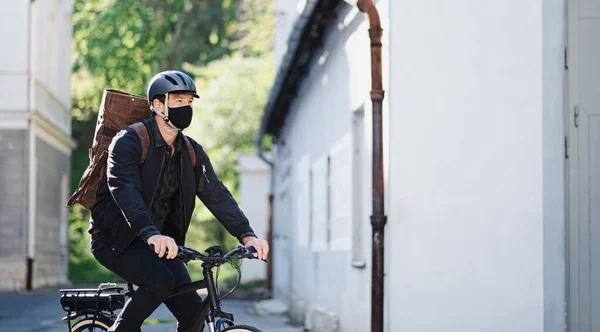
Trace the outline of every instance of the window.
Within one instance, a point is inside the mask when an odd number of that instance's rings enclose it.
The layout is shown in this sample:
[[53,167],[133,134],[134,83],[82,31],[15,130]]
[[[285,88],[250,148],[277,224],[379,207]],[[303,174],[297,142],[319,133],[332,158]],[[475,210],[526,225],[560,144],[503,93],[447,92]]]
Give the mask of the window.
[[328,160],[328,228],[330,236],[329,246],[331,250],[342,251],[351,251],[352,219],[352,186],[354,180],[352,174],[352,134],[350,129],[346,134],[338,139],[332,147],[330,153]]
[[327,199],[327,163],[328,157],[324,156],[313,162],[311,168],[311,192],[310,196],[311,208],[311,248],[316,251],[318,251],[327,249],[328,228],[327,226],[328,222],[327,219],[328,213],[327,208],[328,204]]
[[363,234],[364,224],[368,222],[364,215],[364,208],[367,195],[365,195],[364,174],[367,157],[365,145],[364,120],[364,113],[363,106],[353,113],[352,162],[353,167],[352,170],[353,185],[352,192],[352,250],[352,266],[363,269],[366,265],[363,245]]
[[309,246],[310,242],[311,205],[310,196],[310,191],[311,187],[310,178],[309,155],[304,155],[299,162],[295,171],[296,185],[296,201],[295,199],[296,227],[297,232],[296,239],[296,243],[298,246],[305,247]]

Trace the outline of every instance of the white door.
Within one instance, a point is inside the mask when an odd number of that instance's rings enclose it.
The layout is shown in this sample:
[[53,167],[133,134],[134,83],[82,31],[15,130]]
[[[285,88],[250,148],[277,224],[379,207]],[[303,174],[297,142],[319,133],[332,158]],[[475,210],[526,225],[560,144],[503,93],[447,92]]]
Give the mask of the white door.
[[568,332],[583,332],[600,331],[600,0],[568,0],[568,116],[569,156],[567,160],[569,188],[568,265],[569,269],[568,282]]

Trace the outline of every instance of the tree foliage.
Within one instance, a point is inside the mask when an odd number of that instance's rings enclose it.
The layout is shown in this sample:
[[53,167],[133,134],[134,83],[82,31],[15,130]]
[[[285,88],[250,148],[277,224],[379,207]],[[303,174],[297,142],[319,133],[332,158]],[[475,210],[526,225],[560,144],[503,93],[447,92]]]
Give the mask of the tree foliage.
[[73,71],[75,76],[74,97],[79,102],[74,105],[74,116],[79,119],[93,111],[99,101],[98,92],[107,87],[119,88],[135,94],[144,94],[146,85],[152,75],[165,69],[182,69],[182,64],[206,65],[211,61],[236,52],[242,52],[244,56],[259,56],[271,48],[270,29],[272,25],[264,21],[274,14],[272,1],[256,0],[76,0],[73,17],[74,29],[74,60]]
[[133,93],[140,93],[150,74],[164,68],[177,68],[184,62],[206,61],[210,58],[219,58],[222,52],[227,52],[227,41],[235,37],[228,36],[226,28],[235,17],[238,1],[202,0],[147,0],[143,1],[127,0],[113,1],[101,0],[80,0],[75,2],[74,25],[75,53],[74,72],[86,69],[93,76],[102,78],[105,84],[118,85],[125,83]]
[[243,153],[251,153],[255,151],[254,140],[273,76],[273,60],[271,55],[260,57],[244,57],[237,55],[216,61],[203,68],[189,68],[189,71],[202,76],[196,80],[199,88],[200,99],[194,105],[195,112],[192,126],[185,132],[197,140],[207,152],[219,176],[231,191],[236,193],[239,186],[239,175],[237,171],[236,160]]
[[73,22],[74,26],[73,42],[74,46],[73,53],[73,135],[81,149],[75,153],[74,170],[72,185],[75,186],[87,163],[87,148],[92,139],[96,115],[104,89],[113,88],[144,96],[146,84],[155,73],[168,69],[181,69],[183,63],[191,63],[201,65],[230,52],[229,41],[238,37],[228,29],[236,20],[236,13],[241,10],[245,4],[240,0],[222,1],[218,0],[76,0],[74,4]]
[[73,13],[74,35],[72,95],[73,136],[78,143],[79,149],[75,151],[72,184],[73,189],[88,163],[87,150],[92,139],[96,116],[104,88],[114,88],[140,95],[145,95],[146,84],[155,73],[169,69],[183,70],[184,64],[202,67],[226,55],[237,54],[247,57],[260,57],[272,51],[274,27],[274,1],[259,0],[76,0]]

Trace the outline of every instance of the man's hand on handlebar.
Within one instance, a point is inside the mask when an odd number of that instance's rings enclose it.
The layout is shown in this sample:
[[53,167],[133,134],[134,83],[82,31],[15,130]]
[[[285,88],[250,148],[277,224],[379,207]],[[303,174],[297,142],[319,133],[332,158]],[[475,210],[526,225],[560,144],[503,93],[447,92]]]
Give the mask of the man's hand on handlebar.
[[166,259],[172,259],[176,257],[179,249],[174,239],[168,236],[160,235],[153,235],[147,240],[147,244],[154,249],[155,253],[161,258],[166,255]]
[[262,260],[266,260],[269,252],[269,245],[267,241],[263,240],[261,240],[253,236],[247,236],[249,237],[245,237],[242,241],[245,247],[252,247],[256,250],[257,254],[257,258],[261,259]]

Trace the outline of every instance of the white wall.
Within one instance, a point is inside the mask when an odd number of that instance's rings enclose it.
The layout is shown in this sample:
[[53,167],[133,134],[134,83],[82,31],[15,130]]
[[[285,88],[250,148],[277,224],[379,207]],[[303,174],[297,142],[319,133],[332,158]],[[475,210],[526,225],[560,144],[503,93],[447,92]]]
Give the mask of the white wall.
[[[276,164],[274,265],[275,295],[291,301],[293,314],[298,318],[302,311],[314,311],[316,306],[336,313],[342,325],[342,331],[364,331],[369,329],[370,297],[370,250],[363,248],[362,257],[367,257],[367,269],[352,268],[352,218],[357,218],[363,223],[358,229],[363,243],[370,243],[369,204],[370,190],[362,192],[363,216],[352,216],[352,192],[355,181],[363,181],[363,188],[370,188],[370,169],[366,166],[358,178],[353,178],[352,152],[353,146],[352,130],[353,112],[363,108],[369,111],[370,69],[370,57],[367,20],[354,8],[347,5],[342,12],[337,26],[333,26],[324,46],[317,54],[310,72],[304,81],[293,104],[277,145]],[[365,119],[366,132],[360,143],[369,148],[369,120]],[[329,203],[327,197],[327,157],[330,157]],[[289,275],[289,286],[281,282],[281,275]],[[309,321],[318,319],[309,315]],[[328,218],[327,205],[331,211]],[[289,252],[293,258],[284,255]],[[312,173],[312,186],[309,181]]]
[[[26,112],[30,109],[39,114],[68,136],[71,131],[70,109],[71,105],[71,63],[72,23],[71,19],[72,7],[72,0],[62,0],[58,1],[36,1],[31,3],[27,1],[7,1],[0,3],[0,11],[3,15],[3,20],[0,24],[0,29],[5,45],[9,45],[10,52],[0,53],[0,99],[4,100],[0,112]],[[32,72],[33,79],[29,80]]]
[[[384,30],[384,133],[386,204],[386,283],[385,287],[386,331],[557,331],[564,326],[564,196],[562,154],[562,75],[561,60],[564,7],[562,0],[547,2],[479,2],[458,0],[425,2],[378,2]],[[370,328],[371,230],[368,217],[370,213],[370,167],[365,167],[361,178],[347,178],[352,191],[356,180],[364,182],[362,228],[366,269],[350,268],[352,243],[342,238],[338,247],[331,239],[322,246],[323,236],[313,228],[326,207],[318,203],[324,198],[320,182],[324,157],[334,156],[351,130],[352,111],[364,106],[365,120],[366,165],[371,163],[370,75],[367,24],[361,13],[346,9],[340,19],[347,26],[327,37],[323,52],[318,55],[293,104],[277,147],[276,170],[275,232],[280,236],[274,251],[290,251],[289,257],[280,254],[275,261],[276,274],[289,274],[289,285],[276,281],[276,294],[311,307],[317,305],[338,314],[344,331],[364,331]],[[300,211],[312,202],[313,209],[308,217]],[[342,219],[329,227],[347,228]],[[308,231],[301,221],[310,220]],[[330,185],[334,193],[337,185],[334,180]]]
[[543,2],[543,89],[543,172],[544,202],[543,206],[544,218],[544,332],[563,332],[566,321],[564,313],[566,298],[566,263],[565,240],[566,222],[565,213],[566,207],[564,143],[565,129],[564,115],[565,111],[565,83],[564,56],[566,25],[565,0],[549,0]]
[[28,63],[26,54],[28,49],[28,13],[29,1],[2,1],[0,4],[0,13],[4,17],[0,22],[0,33],[3,39],[4,49],[0,54],[0,100],[4,101],[0,107],[0,112],[13,111],[25,111],[27,107],[27,77]]
[[[268,199],[270,191],[270,168],[254,154],[245,154],[238,157],[237,163],[240,176],[240,205],[245,214],[248,218],[251,226],[258,237],[262,239],[267,239],[268,223]],[[243,278],[242,282],[247,282],[255,280],[266,280],[266,263],[256,260],[245,260],[242,266],[242,274]]]
[[[454,0],[395,2],[391,3],[391,79],[388,96],[390,100],[389,187],[389,222],[386,230],[390,247],[386,289],[389,300],[388,326],[390,331],[544,331],[544,240],[543,125],[544,111],[542,99],[542,0],[525,2],[513,0],[499,2]],[[549,151],[555,156],[560,146],[552,145]],[[552,85],[550,91],[560,94],[560,86]],[[550,271],[560,275],[560,268]],[[553,37],[562,40],[560,34]]]
[[[0,288],[21,289],[25,287],[25,267],[26,257],[34,260],[33,286],[55,285],[66,281],[66,253],[67,215],[58,205],[36,198],[48,190],[66,195],[66,182],[69,175],[68,169],[56,170],[69,163],[70,154],[76,143],[70,138],[71,126],[70,109],[71,105],[70,82],[71,70],[72,0],[54,0],[50,1],[4,1],[0,3],[0,13],[3,17],[0,27],[4,48],[0,55],[0,128],[3,137],[25,137],[26,141],[14,155],[21,176],[17,175],[26,190],[22,196],[12,196],[18,203],[4,202],[18,210],[6,219],[7,227],[13,231],[6,234],[20,243],[19,260],[9,257],[2,264],[7,267],[6,280]],[[48,235],[41,231],[46,226],[58,231],[49,239],[58,241],[36,242],[40,235]],[[36,179],[54,178],[53,186],[42,188]],[[8,139],[7,143],[8,151],[18,147]],[[1,189],[14,191],[10,184],[3,183]],[[15,170],[1,169],[5,174],[12,174]],[[46,254],[59,251],[62,256]],[[18,212],[19,205],[23,210]]]
[[34,93],[34,109],[51,123],[68,135],[71,133],[70,113],[71,103],[71,72],[72,24],[71,20],[72,6],[72,0],[63,0],[59,1],[34,1],[33,17],[34,21],[32,39],[32,63],[35,80]]

